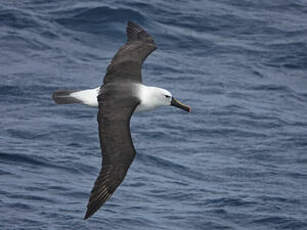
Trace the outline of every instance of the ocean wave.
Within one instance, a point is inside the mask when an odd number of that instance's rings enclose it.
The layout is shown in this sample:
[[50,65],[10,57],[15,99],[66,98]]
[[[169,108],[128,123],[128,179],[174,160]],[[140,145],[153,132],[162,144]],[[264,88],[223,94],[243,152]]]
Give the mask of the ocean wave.
[[36,29],[36,28],[40,27],[40,23],[39,19],[36,19],[34,15],[26,12],[20,9],[14,9],[10,8],[12,9],[0,9],[0,25],[17,29],[28,29],[32,28]]
[[59,11],[55,12],[56,17],[55,21],[60,24],[70,29],[84,32],[93,33],[97,33],[108,32],[107,34],[110,36],[119,36],[123,35],[119,32],[115,33],[110,33],[115,30],[113,28],[113,23],[124,23],[130,20],[134,20],[140,22],[144,22],[145,19],[143,15],[137,11],[129,9],[121,8],[113,8],[105,6],[98,6],[100,7],[86,8],[87,7],[80,8],[76,8],[72,10],[64,11]]

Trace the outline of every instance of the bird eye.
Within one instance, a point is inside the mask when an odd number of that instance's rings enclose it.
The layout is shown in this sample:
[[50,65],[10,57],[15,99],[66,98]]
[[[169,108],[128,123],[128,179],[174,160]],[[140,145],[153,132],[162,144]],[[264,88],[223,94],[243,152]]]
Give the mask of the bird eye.
[[170,96],[169,95],[165,95],[166,98],[170,98]]

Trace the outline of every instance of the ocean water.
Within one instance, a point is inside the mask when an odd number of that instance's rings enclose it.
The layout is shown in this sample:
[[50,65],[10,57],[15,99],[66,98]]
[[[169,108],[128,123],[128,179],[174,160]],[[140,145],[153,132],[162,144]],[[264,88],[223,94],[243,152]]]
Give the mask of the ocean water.
[[[307,2],[303,0],[250,1],[246,0],[158,1],[86,1],[0,0],[0,229],[56,229],[233,229],[237,230],[254,229],[307,229]],[[51,98],[52,92],[58,89],[79,89],[94,88],[101,84],[106,68],[117,49],[126,41],[125,28],[128,20],[136,21],[152,34],[159,49],[149,56],[143,67],[143,83],[169,89],[175,97],[192,106],[192,114],[173,108],[162,108],[151,113],[136,114],[132,119],[131,126],[137,155],[124,181],[108,202],[88,221],[83,220],[89,195],[101,165],[101,159],[96,118],[97,109],[78,105],[56,106]]]

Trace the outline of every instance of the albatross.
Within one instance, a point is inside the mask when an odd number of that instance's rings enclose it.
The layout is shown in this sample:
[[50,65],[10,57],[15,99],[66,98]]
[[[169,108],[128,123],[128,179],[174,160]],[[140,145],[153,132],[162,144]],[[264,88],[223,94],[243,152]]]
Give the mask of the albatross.
[[127,42],[120,48],[111,61],[108,67],[103,81],[103,85],[97,88],[85,90],[59,90],[54,92],[52,96],[53,100],[58,104],[66,104],[79,103],[94,107],[98,107],[98,112],[97,117],[102,158],[102,166],[90,195],[84,220],[88,218],[94,214],[111,196],[124,179],[136,153],[132,140],[130,130],[130,119],[134,112],[147,111],[155,109],[161,106],[175,106],[190,113],[191,108],[174,98],[169,91],[161,88],[143,85],[141,71],[142,65],[148,55],[150,55],[157,47],[151,35],[145,31],[142,27],[129,20],[126,30],[127,36]]

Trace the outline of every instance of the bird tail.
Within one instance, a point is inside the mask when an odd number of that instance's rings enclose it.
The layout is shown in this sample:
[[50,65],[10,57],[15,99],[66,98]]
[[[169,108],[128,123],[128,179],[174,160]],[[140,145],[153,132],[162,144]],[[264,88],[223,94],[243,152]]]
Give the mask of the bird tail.
[[66,104],[81,103],[81,101],[76,98],[70,95],[73,93],[78,92],[77,90],[58,90],[53,93],[52,98],[57,104]]
[[97,107],[98,106],[97,97],[99,93],[100,87],[97,87],[99,88],[84,90],[59,90],[54,92],[52,96],[52,99],[58,104],[71,104],[78,103],[85,104],[91,106]]

